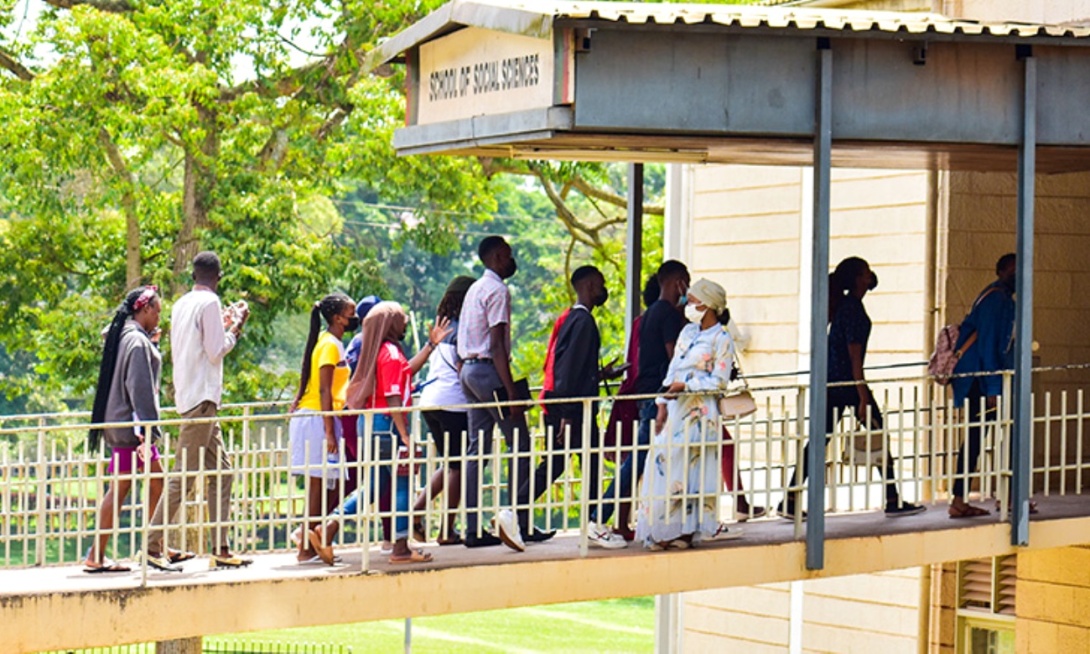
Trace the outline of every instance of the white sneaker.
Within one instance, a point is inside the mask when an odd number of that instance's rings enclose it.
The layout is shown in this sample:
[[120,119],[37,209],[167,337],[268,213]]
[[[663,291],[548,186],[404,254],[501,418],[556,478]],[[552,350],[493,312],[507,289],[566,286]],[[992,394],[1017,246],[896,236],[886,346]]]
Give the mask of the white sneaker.
[[290,533],[290,538],[291,542],[297,546],[299,546],[301,542],[303,536],[302,527],[298,527]]
[[521,535],[519,526],[513,512],[509,509],[503,509],[496,515],[495,522],[497,529],[497,535],[503,542],[507,546],[519,552],[525,551],[525,545]]
[[589,545],[595,547],[606,549],[622,549],[627,547],[627,541],[621,536],[613,532],[609,525],[599,526],[593,522],[588,522],[587,526]]
[[714,541],[721,541],[737,539],[743,537],[743,530],[739,527],[735,526],[728,528],[728,524],[720,523],[715,534],[708,539]]

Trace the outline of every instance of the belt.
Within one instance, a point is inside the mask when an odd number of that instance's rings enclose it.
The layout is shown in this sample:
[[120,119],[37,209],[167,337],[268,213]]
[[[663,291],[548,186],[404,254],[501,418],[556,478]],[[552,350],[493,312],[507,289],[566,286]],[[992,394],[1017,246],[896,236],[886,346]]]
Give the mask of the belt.
[[489,358],[481,357],[476,357],[474,358],[465,359],[464,363],[469,365],[480,364],[488,363],[489,364],[493,363],[493,359]]

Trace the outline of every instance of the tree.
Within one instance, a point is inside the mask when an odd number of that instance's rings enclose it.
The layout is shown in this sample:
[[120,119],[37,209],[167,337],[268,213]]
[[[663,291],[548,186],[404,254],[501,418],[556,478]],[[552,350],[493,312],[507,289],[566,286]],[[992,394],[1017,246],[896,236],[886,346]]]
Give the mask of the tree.
[[[377,39],[400,29],[439,4],[436,0],[395,2],[296,0],[261,4],[245,0],[142,2],[135,0],[50,0],[30,39],[0,41],[0,149],[0,201],[4,218],[0,225],[0,341],[9,351],[34,353],[33,375],[48,389],[82,396],[90,387],[97,369],[100,327],[126,288],[156,282],[172,297],[185,288],[188,262],[199,249],[216,249],[225,261],[225,294],[246,297],[253,307],[253,324],[239,353],[229,359],[232,397],[250,399],[283,383],[263,381],[257,358],[282,316],[304,310],[337,282],[354,282],[377,269],[358,263],[372,254],[335,247],[343,223],[323,212],[324,202],[342,190],[341,179],[360,180],[383,197],[409,198],[427,220],[426,236],[436,243],[452,239],[456,226],[445,211],[482,219],[495,204],[477,161],[463,159],[394,157],[390,144],[392,131],[403,119],[399,75],[382,79],[360,69],[360,61]],[[44,47],[50,60],[37,61],[32,54]]]

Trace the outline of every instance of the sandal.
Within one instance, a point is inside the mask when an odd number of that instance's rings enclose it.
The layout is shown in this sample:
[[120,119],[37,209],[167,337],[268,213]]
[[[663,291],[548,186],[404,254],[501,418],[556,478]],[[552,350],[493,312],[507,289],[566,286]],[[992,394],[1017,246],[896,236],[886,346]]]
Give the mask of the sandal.
[[427,543],[427,533],[423,522],[418,521],[413,523],[412,530],[412,536],[415,541],[422,543]]
[[176,564],[181,563],[193,559],[197,556],[196,553],[189,551],[168,551],[168,558],[171,564]]
[[317,532],[312,530],[308,532],[308,539],[310,544],[316,552],[316,556],[324,563],[331,566],[335,564],[335,557],[333,553],[332,544],[323,546],[322,542],[322,536]]
[[411,550],[408,556],[400,556],[391,555],[389,558],[389,562],[393,564],[403,564],[426,563],[430,562],[434,559],[431,554],[420,549]]
[[131,572],[131,568],[117,562],[107,559],[102,563],[98,563],[90,561],[84,561],[83,566],[83,571],[88,574],[111,573],[118,573]]
[[692,546],[690,542],[681,538],[680,538],[669,541],[666,545],[666,550],[687,550]]
[[[1039,513],[1037,502],[1031,500],[1029,503],[1029,514],[1033,515]],[[999,501],[997,501],[995,506],[995,510],[997,513],[1001,511],[1001,505]]]
[[955,519],[979,517],[991,515],[988,511],[979,507],[968,504],[959,507],[952,505],[948,508],[948,514],[951,519]]

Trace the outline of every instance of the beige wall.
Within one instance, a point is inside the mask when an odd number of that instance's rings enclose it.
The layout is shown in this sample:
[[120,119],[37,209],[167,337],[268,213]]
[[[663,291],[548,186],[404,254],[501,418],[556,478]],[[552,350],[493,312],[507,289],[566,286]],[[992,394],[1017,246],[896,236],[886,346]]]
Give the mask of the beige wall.
[[798,646],[802,652],[882,652],[886,654],[915,654],[919,626],[919,570],[911,569],[879,573],[800,582],[801,611],[791,616],[791,592],[789,584],[772,584],[763,586],[687,593],[682,613],[684,625],[683,650],[686,654],[717,653],[726,651],[763,652],[784,652],[790,648],[791,617],[800,622],[796,632],[802,636]]
[[1038,551],[1029,550],[1018,555],[1018,576],[1016,588],[1016,643],[1018,652],[1090,652],[1090,549],[1081,546]]
[[[727,289],[732,316],[742,332],[741,346],[747,372],[781,372],[808,367],[809,274],[810,194],[809,172],[798,167],[689,166],[692,248],[689,263],[694,279],[703,275],[719,282]],[[874,325],[868,352],[868,366],[922,359],[929,349],[928,278],[928,230],[931,177],[926,171],[833,170],[830,259],[833,264],[850,255],[866,257],[881,280],[878,288],[865,301]]]

